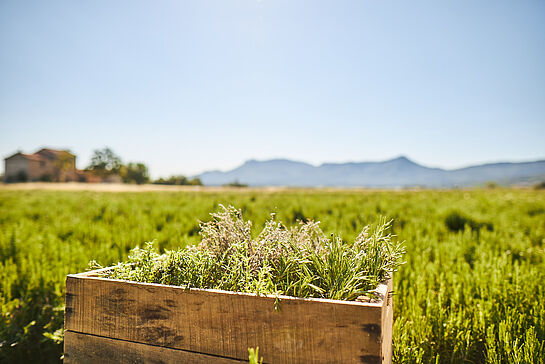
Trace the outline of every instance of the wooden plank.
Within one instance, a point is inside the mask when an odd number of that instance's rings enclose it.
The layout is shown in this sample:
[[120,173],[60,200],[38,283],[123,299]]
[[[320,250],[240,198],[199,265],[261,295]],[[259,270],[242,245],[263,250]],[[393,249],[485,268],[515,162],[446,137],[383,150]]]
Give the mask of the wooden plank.
[[281,296],[279,310],[275,310],[275,298],[215,290],[186,290],[180,287],[141,283],[75,275],[67,277],[65,327],[68,330],[111,338],[240,359],[247,359],[247,348],[259,346],[261,354],[267,362],[318,363],[335,362],[382,363],[382,323],[384,302],[368,303],[286,297]]
[[386,295],[383,302],[382,317],[382,328],[383,326],[382,335],[382,364],[391,364],[392,362],[393,350],[392,346],[393,330],[393,298],[392,294],[393,284],[393,280],[389,279],[387,286]]
[[69,364],[93,364],[102,363],[106,364],[161,363],[177,363],[200,364],[216,363],[221,364],[240,364],[248,361],[220,357],[163,347],[131,342],[74,332],[66,330],[64,338],[65,355],[64,356],[64,363]]
[[108,271],[112,271],[112,267],[104,267],[106,268],[95,269],[97,270],[92,270],[76,274],[76,275],[73,276],[84,277],[99,277],[101,276]]

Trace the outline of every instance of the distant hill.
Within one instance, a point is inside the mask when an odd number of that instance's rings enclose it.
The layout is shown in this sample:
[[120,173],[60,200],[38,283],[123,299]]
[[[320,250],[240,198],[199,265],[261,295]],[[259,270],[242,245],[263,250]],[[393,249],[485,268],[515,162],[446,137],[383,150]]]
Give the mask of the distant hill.
[[307,163],[282,159],[276,159],[263,161],[249,160],[239,167],[226,172],[218,171],[205,172],[198,176],[205,185],[222,185],[236,181],[253,186],[322,186],[391,188],[398,187],[431,187],[431,188],[481,185],[489,181],[508,185],[533,183],[545,179],[545,160],[531,162],[486,164],[451,170],[425,167],[403,156],[391,160],[375,162],[326,163],[317,167]]

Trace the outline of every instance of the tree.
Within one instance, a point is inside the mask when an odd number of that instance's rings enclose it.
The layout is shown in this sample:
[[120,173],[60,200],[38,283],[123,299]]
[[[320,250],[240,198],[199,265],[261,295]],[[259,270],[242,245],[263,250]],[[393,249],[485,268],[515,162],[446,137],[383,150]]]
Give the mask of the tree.
[[154,183],[152,184],[171,185],[202,185],[202,181],[198,178],[196,178],[190,179],[185,176],[181,175],[174,175],[166,179],[164,178],[160,178],[152,182]]
[[22,170],[20,171],[18,171],[13,180],[13,182],[27,182],[28,180],[28,176],[26,172]]
[[142,163],[132,163],[132,162],[127,165],[121,167],[121,176],[124,183],[130,183],[143,184],[149,182],[149,175],[148,168]]
[[[67,173],[69,171],[75,169],[74,161],[74,157],[68,153],[62,152],[57,155],[57,158],[54,163],[54,180],[57,182],[64,182],[68,180]],[[52,176],[45,175],[41,177],[45,180],[43,181],[51,180]]]
[[106,147],[102,149],[95,150],[93,155],[91,159],[91,163],[87,169],[93,171],[97,175],[104,177],[114,174],[118,174],[120,171],[122,165],[121,158],[114,153],[110,148]]
[[486,183],[485,186],[488,189],[494,189],[499,187],[499,184],[497,182],[493,181],[490,181]]
[[240,183],[236,178],[235,181],[234,181],[230,183],[222,185],[225,187],[236,187],[240,188],[244,187],[248,187],[248,184]]

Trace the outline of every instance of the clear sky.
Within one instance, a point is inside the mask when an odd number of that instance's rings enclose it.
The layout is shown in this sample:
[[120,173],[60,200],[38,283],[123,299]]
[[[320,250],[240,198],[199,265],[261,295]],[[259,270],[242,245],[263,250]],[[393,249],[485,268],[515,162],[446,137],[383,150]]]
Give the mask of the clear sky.
[[1,0],[0,5],[0,157],[6,157],[17,151],[32,152],[43,146],[71,149],[78,157],[78,168],[86,167],[93,149],[109,146],[126,161],[142,161],[148,165],[154,177],[172,174],[194,174],[205,170],[233,168],[248,159],[290,158],[311,163],[380,160],[404,155],[425,165],[452,168],[483,162],[545,159],[545,0],[364,1],[228,0],[163,1],[109,0],[77,1],[37,1]]

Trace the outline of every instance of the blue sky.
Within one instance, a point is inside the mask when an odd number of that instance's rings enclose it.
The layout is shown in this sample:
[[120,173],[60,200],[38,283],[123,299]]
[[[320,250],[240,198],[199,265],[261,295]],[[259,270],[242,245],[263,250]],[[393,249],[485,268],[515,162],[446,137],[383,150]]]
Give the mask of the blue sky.
[[358,1],[206,1],[21,1],[3,0],[0,4],[0,156],[5,157],[19,149],[30,153],[42,146],[70,149],[78,155],[78,168],[86,167],[93,149],[109,146],[126,161],[141,161],[149,165],[152,175],[193,174],[206,170],[233,168],[248,159],[290,158],[311,163],[380,160],[405,155],[425,165],[452,168],[483,162],[545,159],[545,2],[540,0]]

